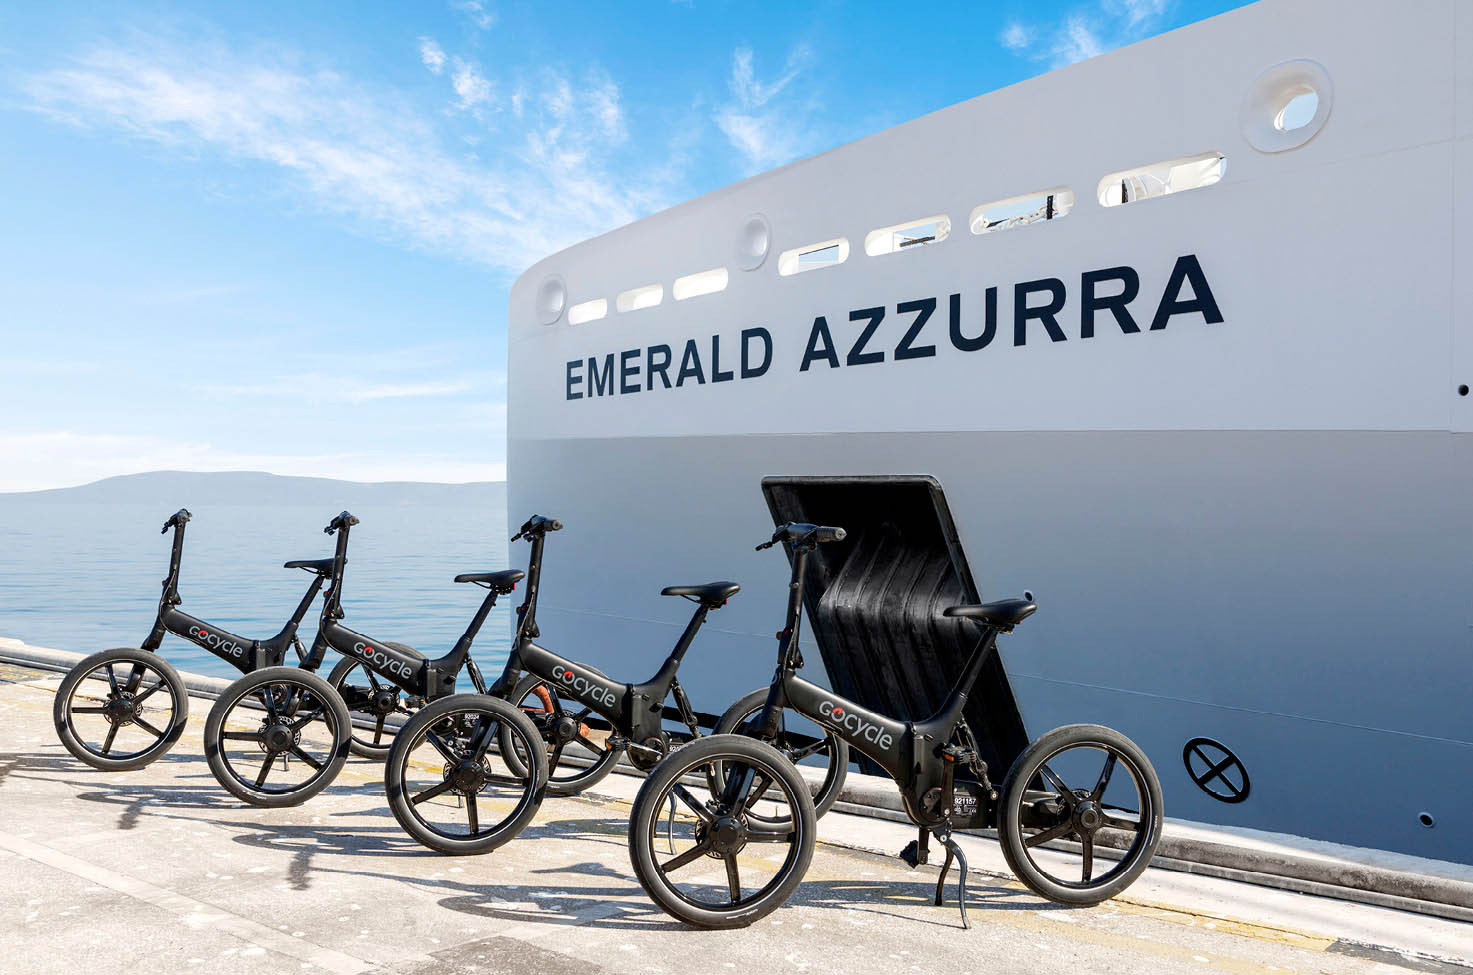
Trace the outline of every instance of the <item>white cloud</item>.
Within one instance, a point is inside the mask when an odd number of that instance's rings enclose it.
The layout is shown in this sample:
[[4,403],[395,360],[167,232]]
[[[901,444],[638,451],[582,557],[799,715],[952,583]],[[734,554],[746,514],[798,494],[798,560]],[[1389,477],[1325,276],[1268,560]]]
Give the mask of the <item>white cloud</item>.
[[808,120],[813,105],[810,100],[784,95],[798,78],[809,59],[807,48],[799,47],[790,54],[783,73],[772,81],[764,82],[757,77],[753,52],[748,48],[738,48],[733,55],[733,65],[729,86],[733,100],[717,109],[714,122],[746,159],[750,170],[757,171],[787,162],[802,154],[813,142]]
[[447,61],[447,57],[444,51],[436,41],[427,37],[420,37],[419,42],[419,50],[422,63],[435,75],[441,74]]
[[1003,46],[1011,50],[1023,50],[1030,46],[1032,40],[1030,31],[1023,25],[1017,22],[1012,22],[1004,29],[999,38]]
[[336,375],[309,373],[287,377],[268,383],[237,385],[212,384],[202,390],[201,394],[288,397],[317,403],[336,402],[355,404],[383,400],[448,396],[470,392],[477,387],[470,380],[413,382],[355,381]]
[[1083,18],[1078,16],[1071,16],[1066,20],[1055,39],[1053,44],[1054,64],[1068,64],[1094,57],[1104,50],[1103,44]]
[[0,433],[0,491],[27,491],[82,484],[110,476],[159,470],[218,471],[261,470],[277,474],[327,477],[370,482],[404,480],[450,483],[505,479],[505,463],[469,461],[458,455],[433,453],[380,455],[356,452],[303,455],[230,450],[207,441],[182,442],[171,437],[95,434],[55,430],[27,433]]
[[451,0],[450,7],[462,13],[471,24],[476,28],[483,31],[492,27],[497,19],[494,12],[486,10],[482,0]]
[[474,66],[456,57],[451,78],[451,82],[458,99],[458,108],[469,109],[491,101],[493,89],[492,84],[478,72]]
[[[122,132],[191,156],[208,155],[276,167],[325,210],[351,215],[365,230],[514,273],[552,252],[631,221],[667,203],[669,174],[638,166],[615,166],[608,153],[628,139],[617,84],[598,68],[577,79],[550,69],[528,82],[520,118],[503,119],[514,126],[467,154],[466,135],[452,120],[409,103],[396,91],[357,82],[328,68],[302,66],[300,60],[234,50],[224,46],[101,47],[67,65],[29,77],[24,86],[38,109],[84,127]],[[458,66],[450,79],[456,105],[486,106],[494,83],[472,69],[462,77]]]
[[1133,27],[1159,20],[1175,0],[1105,0],[1104,7],[1107,12],[1124,20],[1127,27]]
[[1099,0],[1094,6],[1077,10],[1058,22],[1042,25],[1025,25],[1015,21],[1008,24],[999,36],[999,42],[1007,49],[1039,61],[1046,61],[1056,67],[1087,59],[1111,49],[1129,44],[1159,32],[1175,0]]

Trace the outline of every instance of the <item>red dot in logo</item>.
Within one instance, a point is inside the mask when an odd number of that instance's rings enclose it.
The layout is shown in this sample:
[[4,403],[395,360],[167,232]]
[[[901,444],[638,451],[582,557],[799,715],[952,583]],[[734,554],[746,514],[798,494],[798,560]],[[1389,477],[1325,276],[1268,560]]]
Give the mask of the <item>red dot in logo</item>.
[[198,635],[202,638],[207,638],[209,635],[208,631],[200,630]]
[[565,683],[571,683],[574,679],[574,675],[570,672],[565,672],[562,678]]
[[844,715],[844,708],[835,707],[831,713],[834,718],[840,718]]

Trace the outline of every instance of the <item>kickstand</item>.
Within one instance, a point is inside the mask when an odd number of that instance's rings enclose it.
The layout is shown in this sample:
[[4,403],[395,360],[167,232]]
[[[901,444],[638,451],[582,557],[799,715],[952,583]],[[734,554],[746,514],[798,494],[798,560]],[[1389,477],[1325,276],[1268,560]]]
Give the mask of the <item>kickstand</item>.
[[945,860],[940,872],[936,889],[935,904],[940,907],[944,902],[943,889],[946,877],[953,861],[956,860],[959,866],[959,878],[958,882],[959,904],[963,929],[969,929],[970,925],[966,910],[967,891],[966,884],[968,867],[964,853],[948,833],[938,834],[937,838],[942,842],[947,851]]
[[676,810],[676,801],[673,793],[669,796],[670,802],[670,808],[667,827],[667,842],[669,847],[669,851],[672,855],[675,851],[673,839],[673,833]]

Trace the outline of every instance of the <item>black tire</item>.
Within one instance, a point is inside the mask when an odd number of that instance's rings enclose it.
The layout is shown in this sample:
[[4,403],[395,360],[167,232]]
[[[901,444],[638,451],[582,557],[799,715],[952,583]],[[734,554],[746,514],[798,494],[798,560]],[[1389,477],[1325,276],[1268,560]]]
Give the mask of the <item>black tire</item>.
[[[571,714],[567,713],[553,683],[527,673],[516,685],[508,701],[526,715],[542,736],[547,762],[547,794],[560,796],[575,795],[595,785],[609,775],[619,763],[620,750],[607,748],[583,731],[583,719],[592,709],[579,708]],[[525,776],[527,769],[525,758],[508,726],[503,725],[500,730],[500,750],[505,762],[512,771]],[[551,723],[565,718],[580,724],[578,737],[558,748]],[[572,756],[589,761],[588,765],[565,763],[569,748],[574,748]],[[537,694],[538,687],[544,688],[552,707],[551,714]]]
[[[1078,724],[1055,728],[1032,743],[1014,763],[1004,783],[998,830],[1003,854],[1018,879],[1037,895],[1064,905],[1093,906],[1122,892],[1147,868],[1162,835],[1163,803],[1158,777],[1143,751],[1125,735],[1100,725]],[[1097,877],[1093,865],[1097,833],[1107,829],[1113,833],[1108,849],[1124,846],[1123,856]],[[1050,763],[1057,763],[1066,752],[1077,753],[1069,762],[1100,770],[1075,779],[1084,785],[1072,787]],[[1115,770],[1124,767],[1134,789],[1124,788]],[[1066,872],[1078,871],[1079,880],[1068,880],[1050,870]],[[1093,761],[1086,750],[1104,754],[1104,761]],[[1050,859],[1040,860],[1035,851],[1048,848]]]
[[[849,760],[849,745],[834,732],[826,730],[823,744],[813,751],[814,745],[801,746],[791,742],[786,730],[780,731],[777,739],[766,743],[772,745],[795,764],[808,754],[827,754],[828,762],[824,779],[816,785],[809,785],[816,816],[821,817],[830,810],[839,797],[847,775]],[[751,718],[764,707],[769,693],[769,688],[760,688],[749,693],[727,709],[716,724],[713,734],[742,734],[750,736],[746,725]],[[787,821],[774,818],[769,820],[774,823]]]
[[[508,702],[488,695],[461,694],[439,699],[417,712],[396,736],[385,766],[385,784],[391,810],[404,831],[426,847],[450,855],[487,853],[518,835],[537,813],[545,792],[546,762],[539,733],[528,718]],[[499,771],[493,758],[506,756],[490,748],[505,723],[525,754],[531,755],[535,767],[529,772]],[[500,786],[503,794],[484,797],[504,807],[509,800],[512,808],[492,826],[482,829],[479,817],[480,803],[490,786]],[[484,742],[473,751],[474,738],[484,734]],[[457,803],[453,810],[445,800],[453,796]]]
[[[777,750],[757,740],[737,735],[715,735],[691,741],[669,754],[649,773],[633,804],[628,841],[633,872],[651,899],[666,913],[692,926],[716,929],[747,927],[785,903],[808,869],[816,840],[817,822],[807,784],[793,764]],[[769,788],[754,781],[759,775],[775,785],[796,813],[787,833],[755,838],[747,831],[751,823],[730,801],[744,804],[753,793],[762,794]],[[737,856],[749,844],[765,846],[767,842],[785,842],[789,852],[773,877],[749,898],[744,896]],[[687,816],[679,823],[683,833],[689,831],[690,847],[660,863],[658,828],[673,796],[686,806]],[[725,905],[696,895],[710,884],[697,872],[684,885],[666,875],[706,859],[718,860],[726,867]],[[714,796],[698,785],[693,793],[681,780],[706,781],[717,766],[732,776],[732,793],[745,781],[747,796]],[[727,852],[720,848],[721,841],[736,847]]]
[[[169,752],[187,725],[189,704],[186,686],[177,671],[157,653],[137,648],[115,648],[87,656],[68,672],[57,690],[53,705],[53,720],[60,741],[74,757],[95,769],[121,772],[145,767]],[[126,673],[117,673],[120,666],[126,665]],[[127,751],[114,751],[120,744]]]
[[[239,800],[256,806],[274,808],[293,806],[312,798],[335,780],[349,754],[349,714],[339,694],[320,676],[299,668],[282,666],[262,669],[242,677],[227,687],[209,712],[204,732],[204,746],[208,764],[220,784]],[[270,775],[280,758],[287,775],[294,757],[311,772],[306,777],[270,783]],[[246,730],[227,728],[230,720],[249,726]]]
[[[350,724],[349,748],[353,755],[375,761],[385,761],[392,746],[393,736],[412,713],[397,685],[373,671],[361,661],[345,656],[340,658],[326,680],[342,697],[352,720]],[[378,705],[374,698],[393,693],[393,706],[389,709]],[[372,727],[360,727],[359,721],[367,721]],[[398,716],[389,724],[390,715]]]

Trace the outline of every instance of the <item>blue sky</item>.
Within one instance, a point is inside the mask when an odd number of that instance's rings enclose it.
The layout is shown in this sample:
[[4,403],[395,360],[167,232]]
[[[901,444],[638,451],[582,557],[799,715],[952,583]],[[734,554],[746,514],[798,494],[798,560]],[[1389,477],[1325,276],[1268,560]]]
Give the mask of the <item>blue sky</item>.
[[659,2],[570,4],[425,0],[421,3],[23,3],[0,6],[0,491],[57,487],[149,469],[254,470],[372,480],[493,480],[504,475],[506,297],[517,272],[554,250],[744,177],[1051,69],[1241,5],[1233,0],[1110,0],[929,4]]

